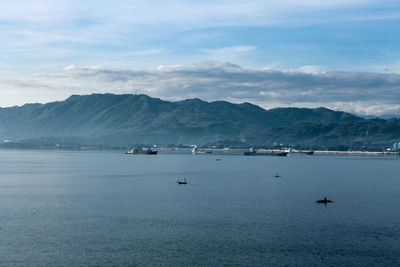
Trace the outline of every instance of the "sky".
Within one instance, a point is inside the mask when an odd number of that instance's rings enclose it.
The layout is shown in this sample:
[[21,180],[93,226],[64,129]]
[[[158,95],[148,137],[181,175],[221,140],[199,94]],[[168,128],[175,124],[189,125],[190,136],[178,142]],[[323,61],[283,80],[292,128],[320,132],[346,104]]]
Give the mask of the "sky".
[[142,93],[172,101],[190,98],[198,98],[208,101],[225,100],[237,103],[250,102],[266,108],[295,106],[312,108],[322,106],[337,110],[342,110],[362,115],[400,115],[400,1],[396,0],[269,0],[159,1],[155,0],[139,1],[101,1],[13,0],[0,3],[0,107],[6,107],[31,103],[63,100],[73,94],[110,93]]

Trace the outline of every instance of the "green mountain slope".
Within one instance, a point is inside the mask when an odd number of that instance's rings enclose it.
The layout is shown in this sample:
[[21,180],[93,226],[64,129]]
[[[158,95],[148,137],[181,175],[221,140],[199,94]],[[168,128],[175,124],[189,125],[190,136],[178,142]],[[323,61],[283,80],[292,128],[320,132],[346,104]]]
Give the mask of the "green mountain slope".
[[21,140],[43,138],[73,138],[83,140],[87,143],[106,144],[153,143],[164,144],[195,143],[200,144],[217,142],[267,145],[275,142],[310,145],[337,144],[382,144],[400,137],[399,120],[366,120],[344,112],[333,111],[325,108],[310,109],[300,108],[281,108],[266,110],[250,103],[234,104],[225,101],[207,102],[196,99],[173,102],[165,101],[144,95],[93,94],[84,96],[73,95],[64,101],[41,104],[28,104],[20,107],[0,108],[0,139]]

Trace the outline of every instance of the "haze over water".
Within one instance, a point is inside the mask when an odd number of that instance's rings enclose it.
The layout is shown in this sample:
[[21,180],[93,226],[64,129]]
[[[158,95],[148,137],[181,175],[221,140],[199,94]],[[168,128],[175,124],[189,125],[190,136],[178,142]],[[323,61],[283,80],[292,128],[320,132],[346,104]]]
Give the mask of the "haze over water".
[[[0,150],[0,265],[154,265],[241,265],[381,265],[400,265],[400,224],[400,196],[399,157],[324,156],[250,157],[239,155],[197,155],[161,152],[157,156],[127,155],[120,151],[82,152],[48,151],[16,151]],[[316,204],[315,200],[326,197],[335,201],[327,205]],[[188,178],[188,185],[177,185],[176,180]],[[282,177],[277,179],[272,177],[277,171]]]

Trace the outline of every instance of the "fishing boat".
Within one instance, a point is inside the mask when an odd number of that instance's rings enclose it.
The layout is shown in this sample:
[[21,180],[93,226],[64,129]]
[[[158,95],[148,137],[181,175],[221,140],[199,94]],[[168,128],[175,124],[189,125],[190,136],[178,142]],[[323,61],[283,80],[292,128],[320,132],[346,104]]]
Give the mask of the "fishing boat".
[[177,183],[180,184],[187,184],[187,181],[185,177],[183,181],[178,180]]
[[320,200],[316,200],[316,203],[323,204],[331,203],[334,201],[330,200],[328,200],[325,196],[324,199]]
[[278,172],[272,177],[278,178],[282,177],[278,174]]

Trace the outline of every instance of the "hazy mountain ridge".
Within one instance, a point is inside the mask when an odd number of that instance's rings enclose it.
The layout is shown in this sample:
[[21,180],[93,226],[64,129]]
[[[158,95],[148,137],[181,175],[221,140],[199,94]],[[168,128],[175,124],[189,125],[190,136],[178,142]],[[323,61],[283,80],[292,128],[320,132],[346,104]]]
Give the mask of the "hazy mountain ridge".
[[141,143],[177,144],[182,143],[213,143],[222,142],[264,144],[270,144],[274,142],[311,145],[328,144],[367,144],[384,143],[400,137],[400,121],[396,119],[389,120],[375,119],[367,120],[345,112],[334,111],[324,108],[309,109],[303,108],[281,108],[266,110],[250,103],[234,104],[224,101],[206,102],[199,99],[191,99],[174,102],[165,101],[144,95],[93,94],[82,96],[74,95],[63,101],[53,102],[45,104],[27,104],[22,107],[0,108],[0,139],[20,140],[51,137],[56,138],[72,137],[94,143],[120,144]]

